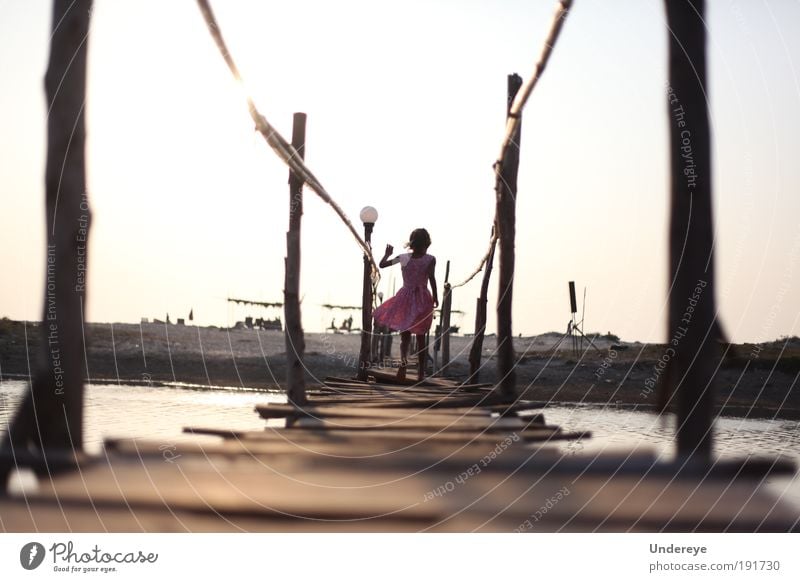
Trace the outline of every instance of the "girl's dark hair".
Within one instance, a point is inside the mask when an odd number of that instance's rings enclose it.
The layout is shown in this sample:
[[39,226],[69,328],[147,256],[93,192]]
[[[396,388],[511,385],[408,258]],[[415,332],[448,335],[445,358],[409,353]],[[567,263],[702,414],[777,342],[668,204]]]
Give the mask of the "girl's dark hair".
[[410,248],[414,251],[425,251],[431,244],[431,239],[427,230],[423,228],[417,228],[410,233],[409,240],[406,246]]

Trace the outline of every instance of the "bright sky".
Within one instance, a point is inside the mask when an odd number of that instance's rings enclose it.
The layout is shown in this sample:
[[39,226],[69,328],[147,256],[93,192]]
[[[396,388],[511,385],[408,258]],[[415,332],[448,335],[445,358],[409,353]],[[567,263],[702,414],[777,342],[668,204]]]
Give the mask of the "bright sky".
[[[293,111],[308,113],[306,162],[355,222],[365,204],[379,209],[372,245],[380,255],[387,241],[400,250],[411,229],[424,225],[431,232],[441,288],[446,260],[451,260],[451,282],[465,278],[486,251],[494,202],[492,167],[504,129],[506,74],[530,75],[552,15],[553,1],[409,0],[402,2],[300,0],[274,1],[217,0],[213,3],[223,31],[261,110],[289,139]],[[282,313],[228,308],[226,296],[281,301],[288,209],[287,171],[254,131],[247,110],[204,25],[194,0],[96,0],[90,39],[88,103],[88,176],[94,216],[90,253],[88,320],[138,322],[141,317],[186,317],[193,307],[197,323],[227,325],[250,314],[271,317]],[[626,340],[661,341],[665,338],[667,207],[666,29],[660,0],[577,0],[549,66],[524,113],[519,187],[514,331],[525,335],[565,329],[569,316],[567,281],[575,280],[580,293],[587,287],[585,330],[616,333]],[[708,1],[719,303],[725,328],[736,342],[799,334],[800,303],[800,2]],[[46,106],[42,82],[47,59],[51,4],[46,0],[0,0],[0,273],[0,314],[19,319],[40,318],[45,254],[43,184]],[[329,208],[306,191],[302,280],[304,328],[316,332],[349,314],[322,311],[322,303],[360,304],[362,262],[359,249]],[[480,277],[454,294],[454,307],[467,313],[454,321],[471,333]],[[399,267],[383,271],[382,292],[400,285]]]

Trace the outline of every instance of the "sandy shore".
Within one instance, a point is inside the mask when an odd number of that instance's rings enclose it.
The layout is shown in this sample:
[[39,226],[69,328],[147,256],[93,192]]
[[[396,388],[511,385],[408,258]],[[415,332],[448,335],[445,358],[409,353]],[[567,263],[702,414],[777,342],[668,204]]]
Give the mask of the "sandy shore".
[[[88,378],[92,382],[111,381],[124,383],[181,382],[214,387],[280,389],[285,377],[285,346],[282,332],[155,324],[87,324]],[[558,350],[551,350],[561,336],[556,334],[515,338],[518,389],[529,399],[562,402],[575,402],[651,409],[657,398],[655,383],[661,374],[659,361],[665,357],[665,346],[617,342],[612,338],[597,338],[598,351],[584,343],[584,352],[577,357],[566,340]],[[718,402],[724,415],[800,419],[800,394],[794,388],[800,367],[800,340],[794,338],[764,344],[735,346],[736,357],[725,361],[717,376]],[[306,334],[306,356],[309,384],[319,383],[327,376],[354,376],[358,367],[359,333]],[[0,374],[6,379],[26,377],[29,372],[28,355],[34,356],[40,332],[37,324],[1,320],[0,325]],[[447,375],[466,378],[469,369],[468,354],[472,337],[451,337],[451,364]],[[496,378],[495,337],[486,337],[481,381],[491,382]],[[398,356],[399,342],[396,338],[392,355]]]

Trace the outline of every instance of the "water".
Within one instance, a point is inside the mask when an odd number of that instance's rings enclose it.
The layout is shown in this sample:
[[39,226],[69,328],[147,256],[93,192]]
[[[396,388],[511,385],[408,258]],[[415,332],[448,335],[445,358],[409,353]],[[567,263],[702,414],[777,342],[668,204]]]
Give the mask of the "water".
[[[100,453],[104,438],[141,438],[160,441],[164,444],[185,440],[217,442],[219,437],[204,437],[182,433],[183,428],[187,426],[247,430],[261,430],[266,424],[253,409],[255,405],[270,402],[284,402],[285,398],[280,394],[254,391],[194,389],[157,386],[115,385],[93,385],[89,384],[85,393],[84,443],[87,453]],[[1,382],[0,387],[0,431],[4,430],[21,398],[25,387],[25,382]]]
[[[627,410],[576,406],[556,405],[546,407],[545,416],[547,423],[558,425],[567,430],[591,430],[592,438],[565,446],[583,454],[596,454],[602,452],[627,452],[634,448],[651,451],[660,459],[669,460],[674,458],[675,444],[675,417],[661,418],[653,414]],[[800,466],[800,422],[796,421],[749,419],[723,417],[717,419],[714,429],[715,440],[713,448],[718,459],[741,459],[749,456],[762,457],[784,456],[792,459]],[[772,491],[794,505],[800,508],[800,475],[793,478],[770,478],[765,481]]]
[[[261,430],[266,424],[253,409],[256,404],[286,401],[281,394],[251,391],[195,389],[158,386],[104,385],[90,385],[86,387],[85,448],[90,453],[100,453],[104,437],[137,437],[168,444],[182,440],[216,442],[217,438],[183,434],[182,429],[187,426],[247,430]],[[566,430],[591,430],[593,438],[563,445],[571,451],[586,454],[644,448],[665,459],[671,458],[674,448],[674,421],[664,421],[653,415],[634,411],[563,405],[550,405],[544,413],[548,423],[562,426]],[[795,421],[719,418],[715,427],[715,450],[719,458],[734,458],[784,455],[800,462],[800,422]],[[0,382],[0,431],[4,430],[25,389],[25,382]],[[800,508],[800,477],[768,480],[769,488]]]

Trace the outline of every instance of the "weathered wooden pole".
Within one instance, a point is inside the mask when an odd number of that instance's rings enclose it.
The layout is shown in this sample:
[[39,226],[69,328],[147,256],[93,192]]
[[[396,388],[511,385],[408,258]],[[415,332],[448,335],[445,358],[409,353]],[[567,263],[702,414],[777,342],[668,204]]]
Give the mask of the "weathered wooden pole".
[[[289,228],[287,235],[287,254],[285,266],[284,312],[285,322],[285,339],[287,362],[287,395],[289,402],[298,407],[306,404],[304,364],[303,360],[305,347],[299,299],[299,285],[301,261],[301,223],[303,208],[303,179],[290,169],[289,182],[290,187]],[[306,118],[306,113],[295,113],[293,119],[292,145],[300,159],[304,158]]]
[[[469,355],[470,373],[467,383],[475,383],[479,382],[482,353],[482,349],[486,326],[487,315],[488,291],[496,246],[496,242],[494,242],[491,247],[489,254],[486,261],[481,285],[480,294],[476,301],[475,332]],[[494,226],[493,233],[492,238],[494,238]]]
[[444,371],[450,362],[450,333],[451,319],[452,297],[452,288],[449,282],[450,262],[449,259],[446,264],[446,271],[443,289],[443,296],[441,308],[441,320],[442,334],[441,338],[442,356],[441,370]]
[[[387,341],[386,341],[389,336],[386,329],[382,326],[374,326],[374,334],[377,341],[373,343],[372,350],[373,356],[381,366],[382,366],[386,356]],[[384,293],[380,292],[377,295],[378,302],[382,303]]]
[[713,378],[719,356],[718,340],[721,336],[716,318],[713,243],[711,142],[707,106],[704,0],[665,0],[669,40],[669,86],[667,92],[670,130],[671,196],[669,279],[671,284],[668,323],[668,352],[671,357],[665,394],[676,394],[678,415],[677,446],[679,455],[709,462],[712,449],[712,428],[714,399]]
[[47,463],[47,452],[63,455],[64,449],[77,453],[83,448],[83,380],[85,357],[83,329],[86,300],[88,234],[91,220],[86,189],[85,166],[85,100],[87,49],[92,0],[54,0],[50,54],[45,84],[48,107],[48,143],[45,181],[47,244],[43,317],[40,329],[40,344],[31,385],[10,426],[6,444],[21,451],[31,444],[42,449]]
[[[373,301],[373,290],[371,278],[372,272],[372,257],[364,253],[363,259],[364,263],[362,298],[362,326],[359,368],[357,376],[359,380],[366,380],[368,376],[368,370],[371,364],[372,307]],[[377,211],[370,205],[361,210],[360,217],[364,225],[364,238],[367,248],[371,249],[371,236],[377,217]]]
[[[498,383],[501,396],[505,399],[512,399],[516,397],[516,376],[514,367],[515,357],[512,329],[512,303],[515,260],[515,215],[520,142],[521,136],[521,118],[510,143],[498,165],[495,169],[498,175],[497,186],[497,223],[500,253],[499,264],[499,285],[497,307],[498,331],[497,337],[498,347]],[[522,84],[522,79],[518,74],[508,75],[508,87],[509,103],[513,102],[514,97]]]

